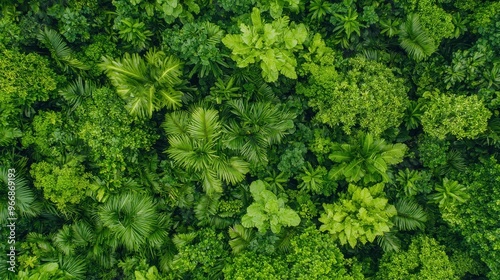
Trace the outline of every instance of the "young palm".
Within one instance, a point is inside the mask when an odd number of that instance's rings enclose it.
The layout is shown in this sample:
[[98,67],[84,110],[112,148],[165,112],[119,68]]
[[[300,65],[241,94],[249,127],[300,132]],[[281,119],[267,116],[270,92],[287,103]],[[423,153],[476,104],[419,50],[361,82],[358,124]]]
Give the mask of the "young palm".
[[471,197],[467,192],[467,188],[456,181],[449,180],[448,178],[443,178],[443,184],[435,186],[436,193],[430,194],[429,199],[433,202],[439,204],[439,208],[452,208],[467,201]]
[[224,145],[230,149],[238,151],[243,156],[251,163],[267,163],[267,150],[270,145],[280,142],[289,129],[293,128],[293,114],[273,104],[265,102],[248,103],[242,100],[232,100],[227,103],[231,109],[231,113],[227,120],[227,125],[223,128],[224,134]]
[[182,64],[179,59],[173,56],[167,56],[163,51],[157,51],[153,49],[147,52],[143,59],[137,54],[130,54],[126,53],[122,59],[113,60],[109,58],[103,57],[104,62],[99,65],[106,73],[117,90],[118,95],[127,103],[126,107],[130,114],[139,118],[151,118],[153,112],[165,107],[171,109],[175,109],[181,107],[181,99],[183,95],[182,89],[185,89],[185,82],[180,77],[182,73]]
[[233,184],[240,182],[244,179],[244,175],[248,172],[248,163],[240,158],[228,155],[221,147],[221,126],[218,116],[218,112],[214,110],[198,107],[190,114],[186,112],[175,112],[167,115],[163,125],[168,136],[168,140],[170,144],[170,148],[166,151],[169,155],[177,164],[190,171],[195,173],[202,182],[203,188],[209,195],[222,192],[222,182]]
[[[99,208],[98,215],[103,225],[108,228],[112,236],[121,244],[131,251],[138,251],[145,246],[149,245],[149,239],[155,235],[158,225],[161,221],[159,213],[157,213],[155,205],[150,197],[145,196],[133,193],[128,193],[111,197],[104,205]],[[167,237],[165,232],[164,237]]]
[[414,60],[419,61],[429,56],[436,51],[437,47],[430,36],[428,34],[422,27],[419,20],[418,16],[414,14],[408,15],[408,17],[406,22],[401,25],[400,32],[400,43],[402,47]]
[[356,182],[362,179],[364,183],[377,182],[387,182],[389,179],[387,173],[389,165],[393,165],[402,161],[405,152],[407,148],[406,145],[400,143],[394,144],[388,144],[382,139],[374,139],[372,135],[361,133],[351,144],[343,143],[345,144],[336,143],[332,144],[332,152],[329,157],[333,161],[339,163],[335,167],[331,169],[329,175],[331,179],[338,179],[342,176],[346,178],[348,182]]

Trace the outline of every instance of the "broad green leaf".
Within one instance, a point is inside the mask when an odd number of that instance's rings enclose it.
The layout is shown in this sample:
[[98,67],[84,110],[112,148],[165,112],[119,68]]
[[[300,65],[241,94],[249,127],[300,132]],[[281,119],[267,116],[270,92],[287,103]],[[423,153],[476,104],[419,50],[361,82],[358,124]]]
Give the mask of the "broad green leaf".
[[285,208],[281,208],[278,213],[279,221],[283,224],[289,226],[298,226],[301,220],[299,216],[294,210]]
[[258,180],[253,182],[252,182],[250,186],[250,191],[252,195],[253,198],[257,201],[263,201],[262,194],[266,189],[265,187],[265,183],[262,180]]

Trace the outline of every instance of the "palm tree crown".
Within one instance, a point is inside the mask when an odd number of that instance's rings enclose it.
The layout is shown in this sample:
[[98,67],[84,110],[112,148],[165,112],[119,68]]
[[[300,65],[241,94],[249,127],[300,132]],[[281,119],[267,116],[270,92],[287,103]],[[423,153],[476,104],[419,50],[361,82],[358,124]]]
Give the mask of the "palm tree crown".
[[151,118],[153,112],[165,107],[171,109],[175,109],[181,107],[181,99],[183,95],[182,88],[185,88],[185,82],[180,77],[182,73],[182,64],[179,59],[173,56],[167,56],[163,51],[157,51],[153,49],[147,52],[143,60],[138,54],[130,54],[126,53],[122,59],[113,60],[106,57],[103,58],[104,62],[99,65],[106,73],[115,87],[120,97],[126,101],[126,107],[131,115],[141,118]]
[[166,151],[169,155],[177,164],[190,171],[196,172],[199,176],[203,183],[203,187],[208,194],[218,193],[222,192],[222,181],[232,184],[240,182],[244,179],[244,175],[249,171],[248,167],[248,163],[239,157],[228,155],[222,148],[221,141],[221,125],[219,121],[218,112],[214,110],[197,107],[190,114],[186,112],[174,112],[167,115],[163,126],[168,136],[168,140],[170,144],[170,148]]
[[328,158],[339,164],[332,169],[329,174],[332,179],[335,179],[342,175],[350,182],[356,182],[363,178],[363,183],[376,182],[386,182],[390,179],[387,174],[388,165],[396,164],[402,161],[405,152],[407,148],[406,145],[400,143],[394,144],[388,144],[382,139],[374,139],[371,134],[360,133],[355,141],[349,144],[344,144],[336,143],[332,144],[332,152]]

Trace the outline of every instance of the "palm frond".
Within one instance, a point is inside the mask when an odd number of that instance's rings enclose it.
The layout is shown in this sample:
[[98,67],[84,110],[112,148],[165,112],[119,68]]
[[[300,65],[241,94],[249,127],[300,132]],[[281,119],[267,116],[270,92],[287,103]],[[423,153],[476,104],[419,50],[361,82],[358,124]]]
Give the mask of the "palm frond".
[[175,245],[177,248],[181,248],[189,244],[194,241],[197,236],[197,233],[195,232],[188,232],[190,233],[177,234],[173,237],[172,241]]
[[194,210],[196,218],[198,219],[198,225],[200,226],[204,226],[211,225],[211,220],[214,215],[216,215],[218,207],[218,203],[220,196],[215,195],[211,197],[212,196],[204,195],[199,201]]
[[73,241],[73,235],[72,237],[71,227],[68,225],[64,225],[62,229],[61,229],[54,235],[53,240],[55,246],[62,252],[67,255],[71,255],[73,254],[75,249],[75,244],[71,241]]
[[254,231],[250,228],[246,228],[239,224],[229,228],[229,237],[230,235],[231,239],[229,242],[230,247],[232,248],[233,254],[237,254],[241,252],[246,248],[247,248],[250,243],[254,238]]
[[[163,83],[168,86],[172,87],[181,83],[183,81],[179,78],[182,74],[182,65],[181,61],[177,58],[173,56],[166,56],[161,62],[158,66],[159,70],[155,78],[159,83]],[[147,60],[148,55],[153,52],[149,51],[146,55]]]
[[218,118],[218,112],[214,110],[209,110],[199,107],[192,112],[192,118],[190,123],[188,127],[188,131],[194,139],[203,140],[207,142],[207,143],[212,141],[218,137],[220,133],[220,124]]
[[69,84],[67,87],[59,91],[59,93],[67,102],[70,107],[70,112],[74,111],[81,103],[83,99],[91,96],[93,92],[96,88],[93,82],[84,81],[80,76],[78,79]]
[[397,215],[393,217],[394,224],[401,230],[408,230],[423,229],[427,220],[427,215],[424,209],[416,202],[412,200],[408,199],[403,199],[396,202],[395,206],[397,210]]
[[241,182],[245,178],[245,174],[249,171],[249,164],[245,161],[238,157],[233,157],[229,158],[223,157],[215,159],[214,166],[217,171],[217,177],[221,178],[224,181],[231,184],[235,184]]
[[223,191],[222,188],[222,182],[216,177],[216,173],[212,170],[206,169],[201,175],[202,181],[202,185],[204,190],[208,195],[212,195],[216,193],[220,193]]
[[94,234],[92,228],[85,222],[80,220],[80,221],[75,222],[72,226],[72,232],[73,240],[74,244],[80,247],[83,247],[93,243],[94,239]]
[[64,41],[62,37],[59,33],[54,30],[45,27],[43,31],[42,29],[36,38],[45,45],[49,50],[59,66],[66,70],[71,69],[76,72],[76,70],[88,70],[91,68],[82,62],[75,58],[71,50]]
[[153,255],[156,253],[152,250],[154,249],[158,249],[169,240],[169,238],[167,228],[170,226],[171,220],[169,216],[164,214],[160,214],[157,218],[157,225],[155,225],[154,229],[148,237],[148,242],[149,246],[151,249],[150,253]]
[[82,258],[79,258],[71,256],[67,256],[62,259],[61,263],[60,268],[65,274],[68,278],[77,279],[86,279],[85,275],[87,271],[87,266],[86,259]]
[[[38,207],[33,207],[35,204],[35,199],[36,197],[34,191],[29,187],[28,182],[25,178],[21,173],[16,172],[14,181],[16,193],[15,199],[16,205],[16,210],[17,214],[23,217],[33,217],[39,214],[41,209]],[[8,169],[2,166],[0,169],[0,178],[4,185],[9,186],[9,176]],[[7,220],[9,214],[6,207],[2,207],[0,211],[0,221],[3,222]],[[6,196],[0,199],[7,206]]]
[[190,117],[188,113],[184,111],[175,111],[177,112],[173,112],[166,115],[165,120],[162,124],[162,126],[167,134],[168,135],[183,134],[187,134],[188,132],[188,126]]
[[22,136],[23,135],[22,131],[17,128],[8,127],[0,126],[0,146],[6,146],[10,144],[15,138],[18,138]]
[[151,118],[153,112],[165,107],[171,109],[175,109],[181,106],[181,102],[184,95],[183,90],[187,90],[185,83],[181,78],[182,72],[182,63],[176,58],[172,56],[166,56],[163,52],[152,49],[145,54],[145,59],[141,58],[138,54],[130,54],[126,53],[123,58],[114,60],[103,56],[103,63],[99,64],[116,88],[119,95],[127,104],[127,108],[130,114],[142,118]]
[[419,61],[429,56],[436,51],[437,47],[432,39],[422,27],[420,23],[419,17],[415,14],[408,15],[408,17],[406,22],[401,25],[400,32],[400,43],[403,49],[405,49],[411,57],[417,61]]
[[152,232],[157,221],[157,215],[155,210],[155,206],[150,197],[128,193],[111,197],[104,205],[100,207],[98,213],[103,225],[109,228],[113,236],[125,246],[128,250],[137,251],[146,243],[148,237]]
[[383,235],[379,236],[377,236],[377,242],[384,252],[397,252],[400,250],[401,246],[401,240],[396,236],[394,231],[389,231],[391,232],[387,232]]
[[49,50],[53,55],[55,59],[59,62],[72,55],[71,49],[67,45],[60,34],[54,30],[45,27],[44,30],[41,30],[37,37],[37,39],[47,46]]
[[466,162],[462,155],[459,151],[455,150],[450,150],[446,155],[446,164],[442,166],[437,168],[437,172],[442,176],[446,176],[447,175],[453,170],[455,170],[459,172],[462,172],[466,170],[467,166]]

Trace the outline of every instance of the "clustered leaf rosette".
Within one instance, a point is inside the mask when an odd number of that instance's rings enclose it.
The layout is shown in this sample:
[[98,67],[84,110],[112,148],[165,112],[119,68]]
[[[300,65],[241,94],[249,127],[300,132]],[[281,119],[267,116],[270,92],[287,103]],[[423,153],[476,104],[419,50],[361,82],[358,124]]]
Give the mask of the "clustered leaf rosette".
[[307,37],[308,33],[305,24],[300,24],[290,23],[288,16],[278,18],[271,23],[262,22],[259,8],[253,8],[251,15],[252,25],[240,24],[241,34],[228,34],[221,40],[225,45],[232,50],[232,54],[231,58],[236,62],[238,67],[243,68],[255,63],[259,62],[262,69],[262,75],[266,82],[276,82],[280,73],[291,79],[298,79],[295,70],[297,63],[293,53],[303,48],[303,44]]
[[342,245],[348,244],[353,248],[357,245],[358,241],[364,244],[375,241],[376,236],[380,236],[389,231],[393,224],[390,218],[397,214],[396,208],[392,205],[388,204],[388,200],[383,195],[384,184],[380,183],[368,188],[361,188],[351,183],[348,188],[348,192],[341,197],[338,202],[331,204],[324,204],[325,214],[324,212],[318,220],[323,223],[320,228],[321,231],[326,231],[331,234],[334,239],[339,240]]
[[300,222],[300,217],[294,210],[286,206],[284,198],[278,198],[273,192],[266,190],[265,183],[260,180],[256,180],[250,186],[250,191],[255,201],[247,209],[247,213],[242,218],[242,225],[247,228],[252,227],[258,228],[259,232],[265,233],[270,226],[272,233],[280,233],[282,226],[298,226]]

